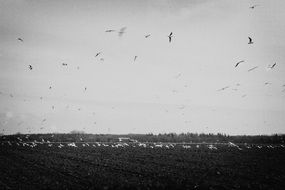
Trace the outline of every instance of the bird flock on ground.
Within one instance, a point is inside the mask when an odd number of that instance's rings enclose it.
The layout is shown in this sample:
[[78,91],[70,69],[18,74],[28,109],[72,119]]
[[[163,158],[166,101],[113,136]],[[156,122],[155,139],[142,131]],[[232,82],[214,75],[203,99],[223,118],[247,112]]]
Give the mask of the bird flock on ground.
[[[127,27],[125,26],[121,28],[117,30],[118,29],[108,29],[104,31],[107,33],[117,33],[119,37],[121,37],[126,33]],[[244,59],[239,61],[234,64],[234,68],[236,68],[240,67],[244,64],[246,64],[246,59],[245,61]],[[104,53],[101,50],[94,55],[95,58],[99,58],[100,61],[103,62],[104,58],[100,56]],[[172,32],[171,31],[167,37],[169,43],[171,43],[172,42],[174,37],[174,33]],[[252,37],[248,36],[248,45],[253,45],[254,41]],[[226,90],[230,88],[230,86],[226,86],[221,88],[217,89],[217,91],[222,91]],[[273,64],[268,65],[268,69],[273,69],[277,66],[276,62]],[[252,72],[258,68],[258,66],[255,66],[249,69],[248,68],[248,72]],[[23,37],[18,37],[17,39],[20,43],[24,43],[25,42]],[[143,35],[145,39],[147,39],[151,37],[151,33]],[[173,77],[177,80],[180,76],[181,78],[182,73],[179,73]],[[33,65],[29,64],[27,68],[31,71],[34,69]],[[134,55],[133,62],[134,64],[137,60],[139,55]],[[261,6],[259,5],[253,5],[248,8],[253,9],[255,9],[257,6]],[[68,63],[62,63],[63,68],[64,67],[68,67]],[[285,92],[285,83],[282,87],[282,92]],[[42,123],[46,122],[47,118],[44,118],[41,123]],[[244,98],[248,95],[244,94],[240,97]],[[52,104],[51,109],[55,110],[55,108],[54,104],[53,106]],[[263,84],[268,85],[272,83],[266,82]],[[185,105],[178,108],[180,109],[184,109]],[[49,90],[52,90],[52,86],[48,86]],[[84,92],[87,91],[87,87],[84,87]],[[172,92],[175,93],[178,91],[174,89]],[[9,94],[10,97],[13,98],[13,94]],[[78,71],[80,68],[78,65],[77,67]],[[189,86],[185,85],[183,86],[186,88]],[[0,92],[0,96],[4,93]],[[44,97],[40,97],[41,101]],[[78,107],[78,111],[82,110]],[[240,84],[235,85],[240,87]],[[237,88],[232,89],[237,91]],[[20,125],[23,123],[21,122],[18,124]],[[168,110],[165,111],[168,112]],[[67,108],[69,107],[68,105]]]

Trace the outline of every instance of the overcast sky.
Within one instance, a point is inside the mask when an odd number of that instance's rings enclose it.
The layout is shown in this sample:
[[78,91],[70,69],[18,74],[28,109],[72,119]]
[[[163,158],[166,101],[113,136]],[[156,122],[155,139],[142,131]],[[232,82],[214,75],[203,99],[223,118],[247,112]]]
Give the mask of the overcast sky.
[[[260,1],[236,0],[114,0],[79,1],[71,0],[52,1],[24,0],[10,1],[0,0],[0,133],[10,134],[15,132],[28,133],[67,132],[74,130],[83,130],[89,133],[138,133],[193,132],[239,134],[262,134],[285,133],[285,0]],[[167,40],[170,32],[174,32],[171,43]],[[122,27],[126,27],[122,36],[117,35]],[[248,37],[253,38],[253,44],[248,44]],[[236,67],[236,62],[245,60]],[[259,5],[252,9],[248,7]],[[274,68],[268,68],[276,63]],[[104,32],[111,29],[116,31]],[[98,52],[102,53],[95,57]]]

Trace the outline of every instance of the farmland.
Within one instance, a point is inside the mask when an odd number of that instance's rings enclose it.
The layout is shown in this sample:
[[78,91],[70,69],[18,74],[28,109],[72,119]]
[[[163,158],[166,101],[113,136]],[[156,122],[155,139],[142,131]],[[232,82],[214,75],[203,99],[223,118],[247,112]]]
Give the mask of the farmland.
[[64,140],[63,142],[53,141],[54,135],[34,136],[28,135],[1,136],[0,147],[0,189],[175,189],[283,189],[285,182],[285,147],[283,143],[267,144],[257,144],[225,142],[221,143],[198,142],[188,143],[153,142],[99,142],[87,141],[83,138],[75,139]]

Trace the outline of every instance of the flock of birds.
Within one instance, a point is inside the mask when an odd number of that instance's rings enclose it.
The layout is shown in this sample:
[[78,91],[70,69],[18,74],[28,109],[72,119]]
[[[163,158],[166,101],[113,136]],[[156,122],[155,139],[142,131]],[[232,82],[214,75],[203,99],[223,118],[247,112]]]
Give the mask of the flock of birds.
[[[126,32],[127,27],[122,27],[122,28],[118,30],[112,29],[105,30],[106,33],[110,33],[117,32],[119,37],[122,37]],[[247,61],[243,60],[241,60],[234,64],[235,69],[236,68],[240,66],[240,65],[245,63]],[[174,35],[171,31],[167,37],[170,44],[173,40]],[[250,45],[254,44],[252,37],[248,37],[248,45]],[[229,88],[230,88],[230,86],[226,86],[216,90],[219,91],[223,91]],[[275,63],[273,64],[268,66],[269,69],[273,69],[275,68],[277,64]],[[24,43],[24,39],[22,37],[18,37],[17,40],[22,43]],[[250,72],[258,68],[258,66],[256,66],[249,69],[248,68],[248,72]],[[94,57],[96,58],[100,56],[102,54],[101,50],[100,52],[97,52]],[[252,9],[256,9],[255,8],[260,5],[254,5],[248,8]],[[29,64],[28,67],[29,70],[33,70],[33,65]],[[174,78],[179,79],[177,78],[181,77],[182,73],[177,74]],[[151,36],[151,34],[147,34],[143,36],[146,38],[150,38]],[[137,57],[139,56],[135,55],[133,61],[134,62],[139,58]],[[66,63],[62,63],[63,68],[64,67],[66,67],[69,65]],[[43,119],[41,123],[42,123],[46,122],[46,118],[44,119]],[[100,61],[104,61],[104,58],[100,58]],[[271,84],[272,83],[266,82],[265,85]],[[84,91],[86,91],[88,87],[84,87]],[[246,94],[245,94],[241,96],[246,98]],[[14,95],[10,94],[10,97],[13,98],[13,96]],[[55,109],[55,107],[53,104],[52,109]],[[53,86],[49,86],[50,91],[52,87]],[[178,91],[174,90],[172,92],[174,93]],[[40,97],[41,101],[43,98],[44,97]],[[238,87],[241,84],[237,84]],[[183,85],[186,87],[187,87],[187,85]],[[76,68],[79,69],[79,66]],[[285,87],[285,84],[282,86]],[[80,108],[77,109],[80,111]],[[284,92],[285,90],[285,89],[283,90]],[[1,91],[0,94],[2,94]],[[182,109],[185,107],[181,108]]]
[[55,142],[43,139],[41,141],[33,140],[34,141],[29,140],[29,135],[26,135],[24,139],[17,137],[17,139],[12,141],[9,140],[4,137],[1,140],[1,147],[6,145],[11,146],[19,146],[32,148],[44,146],[59,148],[85,148],[89,147],[96,148],[138,148],[161,149],[176,149],[178,148],[195,150],[200,149],[218,150],[218,149],[226,147],[236,149],[240,151],[244,149],[268,149],[285,148],[285,145],[281,144],[272,145],[252,144],[243,143],[237,144],[232,142],[224,143],[172,143],[150,142],[146,143],[142,142],[129,143],[123,142],[84,142],[81,137],[80,142]]

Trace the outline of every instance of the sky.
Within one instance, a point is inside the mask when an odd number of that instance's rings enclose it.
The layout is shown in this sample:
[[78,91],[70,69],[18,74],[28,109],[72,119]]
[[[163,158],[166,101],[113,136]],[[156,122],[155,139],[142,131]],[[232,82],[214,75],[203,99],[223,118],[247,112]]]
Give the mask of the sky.
[[[249,135],[285,133],[285,11],[285,2],[281,0],[268,1],[264,0],[179,0],[100,0],[92,1],[62,0],[58,1],[16,0],[7,1],[0,0],[0,133],[9,134],[18,133],[43,133],[62,132],[67,133],[73,130],[82,130],[88,133],[110,133],[115,134],[138,133],[222,133],[233,135]],[[248,44],[248,37],[252,38],[254,44]],[[173,33],[171,43],[168,38],[171,31]],[[124,33],[120,36],[119,31],[125,27]],[[104,32],[107,30],[116,30],[113,32]],[[244,61],[236,67],[238,61]]]

